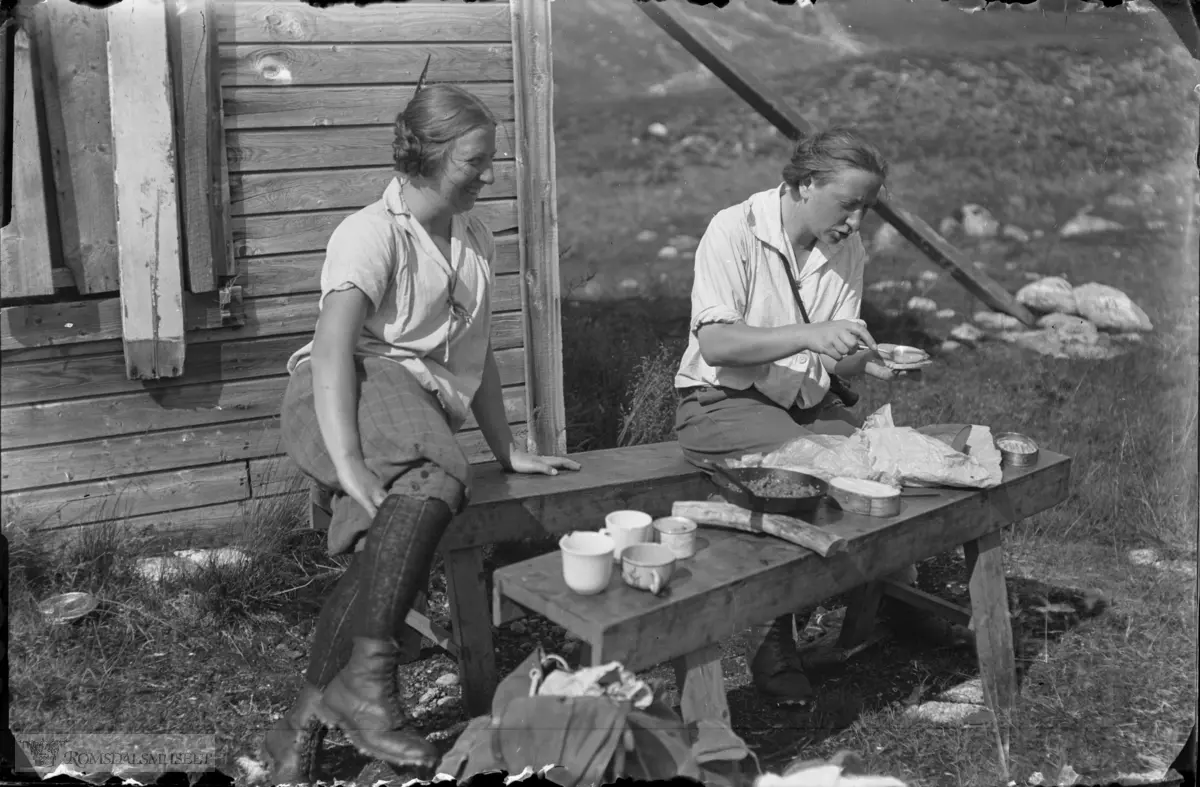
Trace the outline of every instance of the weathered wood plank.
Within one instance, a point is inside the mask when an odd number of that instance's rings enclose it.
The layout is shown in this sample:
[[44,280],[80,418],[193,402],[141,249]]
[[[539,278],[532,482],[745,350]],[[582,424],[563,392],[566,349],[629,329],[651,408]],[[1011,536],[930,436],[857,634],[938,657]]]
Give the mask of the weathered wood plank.
[[[303,212],[233,217],[232,231],[236,253],[240,256],[276,254],[291,254],[325,249],[333,232],[344,219],[356,211],[343,210],[327,212]],[[497,234],[517,229],[517,201],[513,199],[478,202],[472,213]]]
[[519,176],[517,183],[522,270],[526,283],[528,382],[534,416],[530,431],[532,450],[549,454],[566,454],[566,423],[564,399],[556,193],[550,3],[543,0],[512,0],[512,31],[515,83],[522,88],[516,92],[516,154]]
[[1003,565],[1002,535],[998,530],[988,532],[963,544],[968,575],[977,654],[980,668],[981,680],[986,703],[995,713],[1002,726],[1003,738],[1007,742],[1011,713],[1015,710],[1019,693],[1017,684],[1013,645],[1013,637]]
[[[15,27],[11,25],[7,27],[0,26],[0,86],[3,86],[4,98],[0,100],[0,151],[7,151],[11,149],[10,125],[10,112],[7,87],[10,74],[8,62],[8,56]],[[8,223],[11,206],[9,178],[10,170],[8,156],[0,154],[0,228]]]
[[188,274],[188,284],[192,292],[208,292],[217,289],[218,278],[225,269],[225,230],[220,200],[222,155],[220,115],[222,103],[218,62],[214,0],[202,0],[198,3],[168,0],[168,30],[171,52],[179,167],[181,213],[183,229],[183,258]]
[[221,42],[256,43],[310,43],[373,40],[395,40],[398,31],[408,40],[505,42],[509,40],[509,11],[507,3],[422,5],[409,2],[401,4],[383,3],[352,7],[346,5],[321,9],[298,2],[264,2],[241,0],[227,4],[219,18]]
[[178,206],[176,194],[174,119],[167,36],[167,19],[163,0],[130,0],[108,9],[109,34],[108,47],[110,100],[112,113],[122,331],[129,377],[139,379],[182,375],[186,347]]
[[[4,364],[4,372],[0,377],[0,406],[7,407],[74,399],[81,397],[144,392],[154,396],[165,395],[166,389],[187,385],[243,380],[283,373],[288,357],[312,338],[309,333],[259,339],[198,343],[189,348],[188,368],[184,377],[157,381],[129,381],[125,374],[123,356],[118,348],[103,355]],[[515,385],[524,382],[524,349],[514,348],[495,352],[503,386]]]
[[17,29],[14,39],[13,68],[13,141],[11,222],[0,229],[0,298],[11,298],[53,294],[54,286],[52,274],[53,254],[50,220],[51,181],[40,131],[44,124],[37,96],[34,53],[26,30]]
[[[235,174],[231,177],[232,214],[236,215],[350,208],[360,208],[380,199],[385,189],[397,174],[393,167],[376,167],[368,169],[337,169]],[[516,164],[512,161],[501,161],[494,165],[495,182],[484,189],[481,196],[486,200],[516,197]]]
[[350,43],[333,45],[327,44],[222,45],[220,49],[222,84],[228,86],[295,86],[417,82],[428,57],[430,61],[428,76],[429,81],[471,82],[513,82],[512,46],[508,43],[454,44],[400,43]]
[[[223,92],[227,130],[391,124],[411,99],[416,83],[408,84],[337,86],[307,86],[269,87],[247,86],[225,88]],[[499,121],[512,121],[514,117],[514,85],[506,82],[455,83],[479,97]]]
[[971,615],[970,611],[914,587],[891,580],[884,580],[879,583],[885,596],[906,605],[938,616],[952,623],[965,626],[970,623]]
[[883,582],[873,581],[854,589],[837,641],[838,648],[850,649],[866,641],[875,629],[877,614],[883,594]]
[[[309,252],[301,254],[264,257],[240,257],[242,272],[238,280],[245,282],[243,291],[246,298],[313,291],[319,288],[320,271],[325,259],[325,252]],[[498,277],[519,272],[518,254],[519,248],[515,235],[496,238],[496,257],[493,263],[493,272]]]
[[[279,414],[290,376],[284,375],[251,380],[179,386],[154,392],[122,394],[52,403],[6,407],[0,410],[0,438],[5,450],[49,445],[162,430],[194,428]],[[503,390],[505,408],[510,424],[525,421],[526,403],[524,385]],[[472,415],[463,429],[478,428]]]
[[[90,343],[121,338],[121,303],[118,298],[109,299],[0,308],[0,351],[59,344]],[[191,346],[204,342],[218,342],[232,339],[297,334],[315,329],[319,296],[315,294],[300,294],[247,300],[242,304],[245,325],[202,331],[189,340]],[[493,314],[492,338],[494,350],[524,347],[523,317],[520,312]]]
[[721,661],[721,649],[716,643],[673,660],[672,664],[680,698],[680,714],[686,725],[704,721],[717,721],[731,728],[731,716],[726,694]]
[[210,466],[39,489],[0,495],[5,534],[13,527],[31,532],[46,528],[62,527],[169,511],[176,509],[236,501],[248,498],[250,489],[245,462],[236,462]]
[[[0,451],[0,486],[9,493],[53,484],[78,483],[122,476],[165,471],[233,461],[246,461],[278,455],[283,452],[277,416],[189,429],[119,437],[58,445]],[[469,459],[485,462],[490,456],[480,431],[460,432],[457,437]]]
[[71,2],[45,2],[34,7],[33,15],[46,107],[46,127],[53,165],[57,212],[63,259],[81,293],[92,294],[117,291],[119,284],[111,120],[106,52],[107,14],[102,10]]
[[459,650],[458,663],[463,685],[463,699],[468,715],[473,717],[489,711],[493,694],[498,682],[489,614],[486,573],[481,548],[451,550],[443,553],[447,591],[450,601],[450,615],[453,622],[453,635]]
[[[226,148],[231,174],[235,172],[392,166],[394,131],[391,124],[379,126],[365,126],[346,128],[312,128],[231,130],[226,133]],[[496,143],[496,160],[513,159],[515,125],[511,122],[501,121],[497,124]]]

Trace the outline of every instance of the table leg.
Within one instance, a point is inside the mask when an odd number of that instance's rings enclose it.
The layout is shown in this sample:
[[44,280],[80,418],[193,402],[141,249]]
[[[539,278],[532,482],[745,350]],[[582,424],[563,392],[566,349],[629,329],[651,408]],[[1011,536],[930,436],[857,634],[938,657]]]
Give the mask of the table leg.
[[444,560],[453,636],[459,649],[458,657],[463,699],[468,716],[473,717],[490,711],[493,694],[498,684],[482,547],[446,551]]
[[704,719],[720,722],[731,727],[731,717],[726,695],[721,662],[720,645],[712,644],[672,661],[680,697],[680,708],[683,721],[689,725]]
[[1015,708],[1017,697],[1017,686],[1012,631],[1005,578],[1003,573],[1001,532],[994,531],[964,545],[978,658],[985,701],[999,719],[1005,722]]
[[854,590],[847,608],[837,643],[839,648],[849,649],[866,641],[874,628],[878,611],[883,595],[883,583],[879,581],[871,581]]

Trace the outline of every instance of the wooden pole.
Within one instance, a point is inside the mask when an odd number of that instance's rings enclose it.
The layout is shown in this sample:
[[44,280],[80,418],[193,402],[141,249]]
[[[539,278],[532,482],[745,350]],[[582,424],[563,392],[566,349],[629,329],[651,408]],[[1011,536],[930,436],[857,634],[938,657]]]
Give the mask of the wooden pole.
[[562,350],[554,139],[553,134],[553,86],[551,52],[550,0],[512,0],[511,11],[515,91],[517,184],[523,309],[526,321],[526,368],[531,448],[545,454],[566,454],[565,408],[562,385]]
[[[803,117],[752,75],[736,67],[720,50],[721,45],[702,31],[690,27],[657,0],[634,0],[638,7],[752,107],[790,139],[797,140],[813,132],[813,128]],[[998,283],[976,268],[952,245],[941,238],[926,222],[881,196],[875,207],[880,216],[979,299],[994,310],[1009,314],[1030,327],[1036,323],[1035,317]]]

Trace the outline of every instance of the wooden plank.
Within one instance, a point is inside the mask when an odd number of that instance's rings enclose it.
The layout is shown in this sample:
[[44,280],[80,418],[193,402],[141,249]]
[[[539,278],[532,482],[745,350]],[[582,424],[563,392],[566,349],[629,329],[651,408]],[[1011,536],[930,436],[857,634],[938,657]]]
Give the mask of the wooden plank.
[[1004,571],[1001,533],[997,530],[981,534],[978,538],[964,543],[965,561],[968,569],[972,614],[982,684],[986,703],[1006,728],[1017,705],[1018,693],[1013,646],[1013,638]]
[[52,188],[40,131],[45,124],[37,97],[34,56],[28,34],[22,29],[17,29],[14,39],[13,75],[13,138],[11,222],[0,229],[0,298],[12,298],[54,294],[52,273],[53,252],[50,224],[51,215],[49,202]]
[[[240,130],[251,129],[391,124],[411,99],[416,83],[379,85],[258,87],[254,86],[228,87],[223,91],[226,128]],[[491,110],[497,121],[512,121],[514,117],[514,85],[506,82],[460,82],[455,84],[477,96]]]
[[[11,40],[16,27],[12,25],[0,25],[0,151],[5,153],[11,149],[10,125],[10,93],[8,89],[10,73],[8,62],[9,52],[12,46]],[[11,195],[9,155],[0,155],[0,228],[9,222],[11,204]]]
[[[57,484],[78,483],[122,476],[158,472],[232,461],[245,461],[279,455],[283,452],[279,434],[278,416],[181,430],[129,435],[57,445],[5,450],[0,455],[0,485],[7,493]],[[477,462],[489,461],[491,455],[480,432],[473,430],[459,433],[457,439],[470,460]]]
[[122,329],[128,372],[131,379],[174,377],[182,374],[186,347],[178,206],[176,192],[173,94],[170,77],[165,10],[163,0],[131,0],[108,9],[109,33],[108,56],[115,173]]
[[[288,357],[311,339],[311,333],[270,338],[193,344],[189,349],[189,367],[185,377],[146,382],[129,380],[124,373],[124,360],[119,348],[107,354],[77,358],[52,359],[21,363],[5,362],[4,372],[0,377],[0,406],[8,407],[122,393],[147,393],[155,396],[177,386],[243,380],[283,373]],[[516,348],[495,352],[503,386],[517,385],[524,381],[524,349]]]
[[[239,256],[248,256],[274,254],[291,254],[325,249],[333,232],[345,218],[355,212],[350,209],[326,212],[300,212],[250,216],[234,216],[232,226],[235,250]],[[492,229],[493,233],[509,232],[517,229],[518,211],[517,201],[512,199],[479,201],[472,213]]]
[[13,526],[29,531],[84,524],[90,522],[119,519],[211,504],[247,499],[250,490],[245,462],[233,462],[224,464],[156,473],[39,489],[0,495],[5,533]]
[[837,644],[839,648],[850,649],[868,640],[875,627],[877,615],[883,593],[883,583],[872,581],[855,589],[840,630]]
[[[780,97],[746,71],[734,65],[728,52],[708,34],[684,22],[677,13],[668,10],[664,4],[637,2],[637,6],[769,122],[791,139],[798,139],[814,132],[814,127]],[[1030,327],[1035,324],[1035,317],[999,284],[979,270],[952,245],[939,236],[930,226],[895,202],[880,196],[874,210],[904,237],[913,243],[937,265],[947,271],[969,291],[992,309],[1011,315]]]
[[448,551],[443,554],[453,633],[459,652],[459,672],[463,687],[463,701],[468,715],[473,717],[488,712],[493,694],[498,683],[489,613],[486,575],[481,547]]
[[566,423],[564,399],[556,193],[550,3],[545,0],[512,0],[513,71],[516,85],[516,114],[519,222],[522,270],[526,285],[528,383],[531,409],[530,450],[546,454],[566,454]]
[[969,625],[971,618],[970,611],[914,587],[891,580],[882,580],[881,584],[884,595],[906,605],[938,616],[952,623],[964,626]]
[[219,34],[222,42],[257,43],[307,43],[394,39],[399,30],[407,40],[505,42],[509,40],[509,11],[507,3],[418,5],[413,3],[396,4],[386,3],[318,8],[293,0],[289,2],[240,1],[227,4],[219,18]]
[[[119,299],[110,299],[0,308],[0,351],[57,344],[88,343],[121,338],[121,304]],[[302,294],[246,300],[243,304],[245,325],[204,331],[189,339],[191,346],[203,342],[217,342],[237,338],[261,337],[314,331],[318,312],[318,294]],[[493,313],[492,335],[493,349],[500,350],[524,346],[523,318],[521,312]]]
[[684,722],[689,725],[702,721],[716,721],[732,729],[731,716],[727,699],[722,667],[720,646],[715,643],[674,660],[672,664],[680,698],[680,713]]
[[605,660],[619,660],[635,672],[730,637],[748,625],[766,621],[889,574],[926,557],[946,551],[964,540],[978,538],[1068,498],[1071,459],[1045,450],[1033,468],[1006,468],[1002,485],[993,489],[956,492],[945,497],[910,499],[899,516],[883,520],[823,507],[814,523],[832,528],[850,543],[847,552],[825,560],[806,550],[774,538],[704,528],[704,544],[688,562],[687,573],[673,579],[669,594],[657,597],[616,584],[604,595],[580,597],[566,588],[556,553],[496,570],[494,579],[509,599],[602,645]]
[[58,228],[64,263],[73,275],[74,286],[84,295],[117,291],[119,283],[112,141],[106,50],[108,16],[101,10],[70,2],[45,2],[33,7],[34,33],[38,49],[46,116],[46,128],[54,174]]
[[[249,298],[314,291],[319,289],[320,272],[325,258],[325,252],[307,252],[294,255],[241,258],[242,272],[238,279],[245,282],[243,289],[245,297]],[[518,252],[519,248],[515,235],[496,238],[496,257],[493,262],[493,273],[498,277],[519,272]]]
[[[345,128],[309,128],[231,130],[226,133],[226,149],[231,174],[235,172],[392,166],[394,130],[392,124],[377,126],[360,126]],[[512,159],[514,155],[514,123],[499,120],[496,135],[496,160]]]
[[[348,208],[357,209],[379,200],[387,186],[397,174],[393,167],[376,167],[367,169],[335,169],[236,174],[231,177],[232,214],[239,215]],[[483,199],[516,198],[516,164],[512,161],[501,161],[494,165],[495,182],[484,189]]]
[[220,123],[214,126],[213,119],[219,120],[222,106],[218,60],[214,0],[202,0],[198,3],[168,0],[168,33],[171,46],[171,62],[178,149],[181,211],[183,230],[183,258],[188,274],[188,282],[191,292],[208,292],[217,289],[218,278],[226,266],[222,257],[226,247],[220,200],[222,153]]
[[226,86],[280,86],[416,83],[428,57],[430,61],[428,76],[429,81],[470,82],[513,82],[512,46],[507,43],[455,43],[451,44],[395,43],[306,44],[243,45],[221,45],[220,50],[222,84]]

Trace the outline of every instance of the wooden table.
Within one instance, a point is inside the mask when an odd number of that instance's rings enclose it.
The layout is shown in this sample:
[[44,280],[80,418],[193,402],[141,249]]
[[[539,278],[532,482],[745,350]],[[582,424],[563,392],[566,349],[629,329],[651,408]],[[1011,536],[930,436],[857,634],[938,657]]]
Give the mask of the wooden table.
[[[944,490],[938,496],[905,498],[898,517],[875,518],[843,512],[824,503],[808,520],[847,539],[847,551],[828,558],[773,537],[701,527],[695,556],[678,564],[670,586],[658,597],[624,586],[616,569],[606,593],[583,597],[568,590],[562,577],[560,553],[556,552],[504,567],[494,573],[494,609],[498,617],[503,601],[511,601],[566,628],[589,645],[592,666],[616,660],[635,672],[669,660],[674,663],[685,721],[712,718],[729,722],[718,643],[748,627],[858,587],[856,599],[843,624],[841,644],[848,646],[868,635],[884,588],[883,578],[909,565],[963,545],[970,577],[971,612],[986,703],[1003,720],[1016,703],[1017,687],[1000,533],[1001,528],[1062,502],[1068,495],[1071,459],[1043,450],[1035,466],[1005,469],[1002,484],[989,490]],[[950,605],[913,590],[899,598],[929,609]]]

